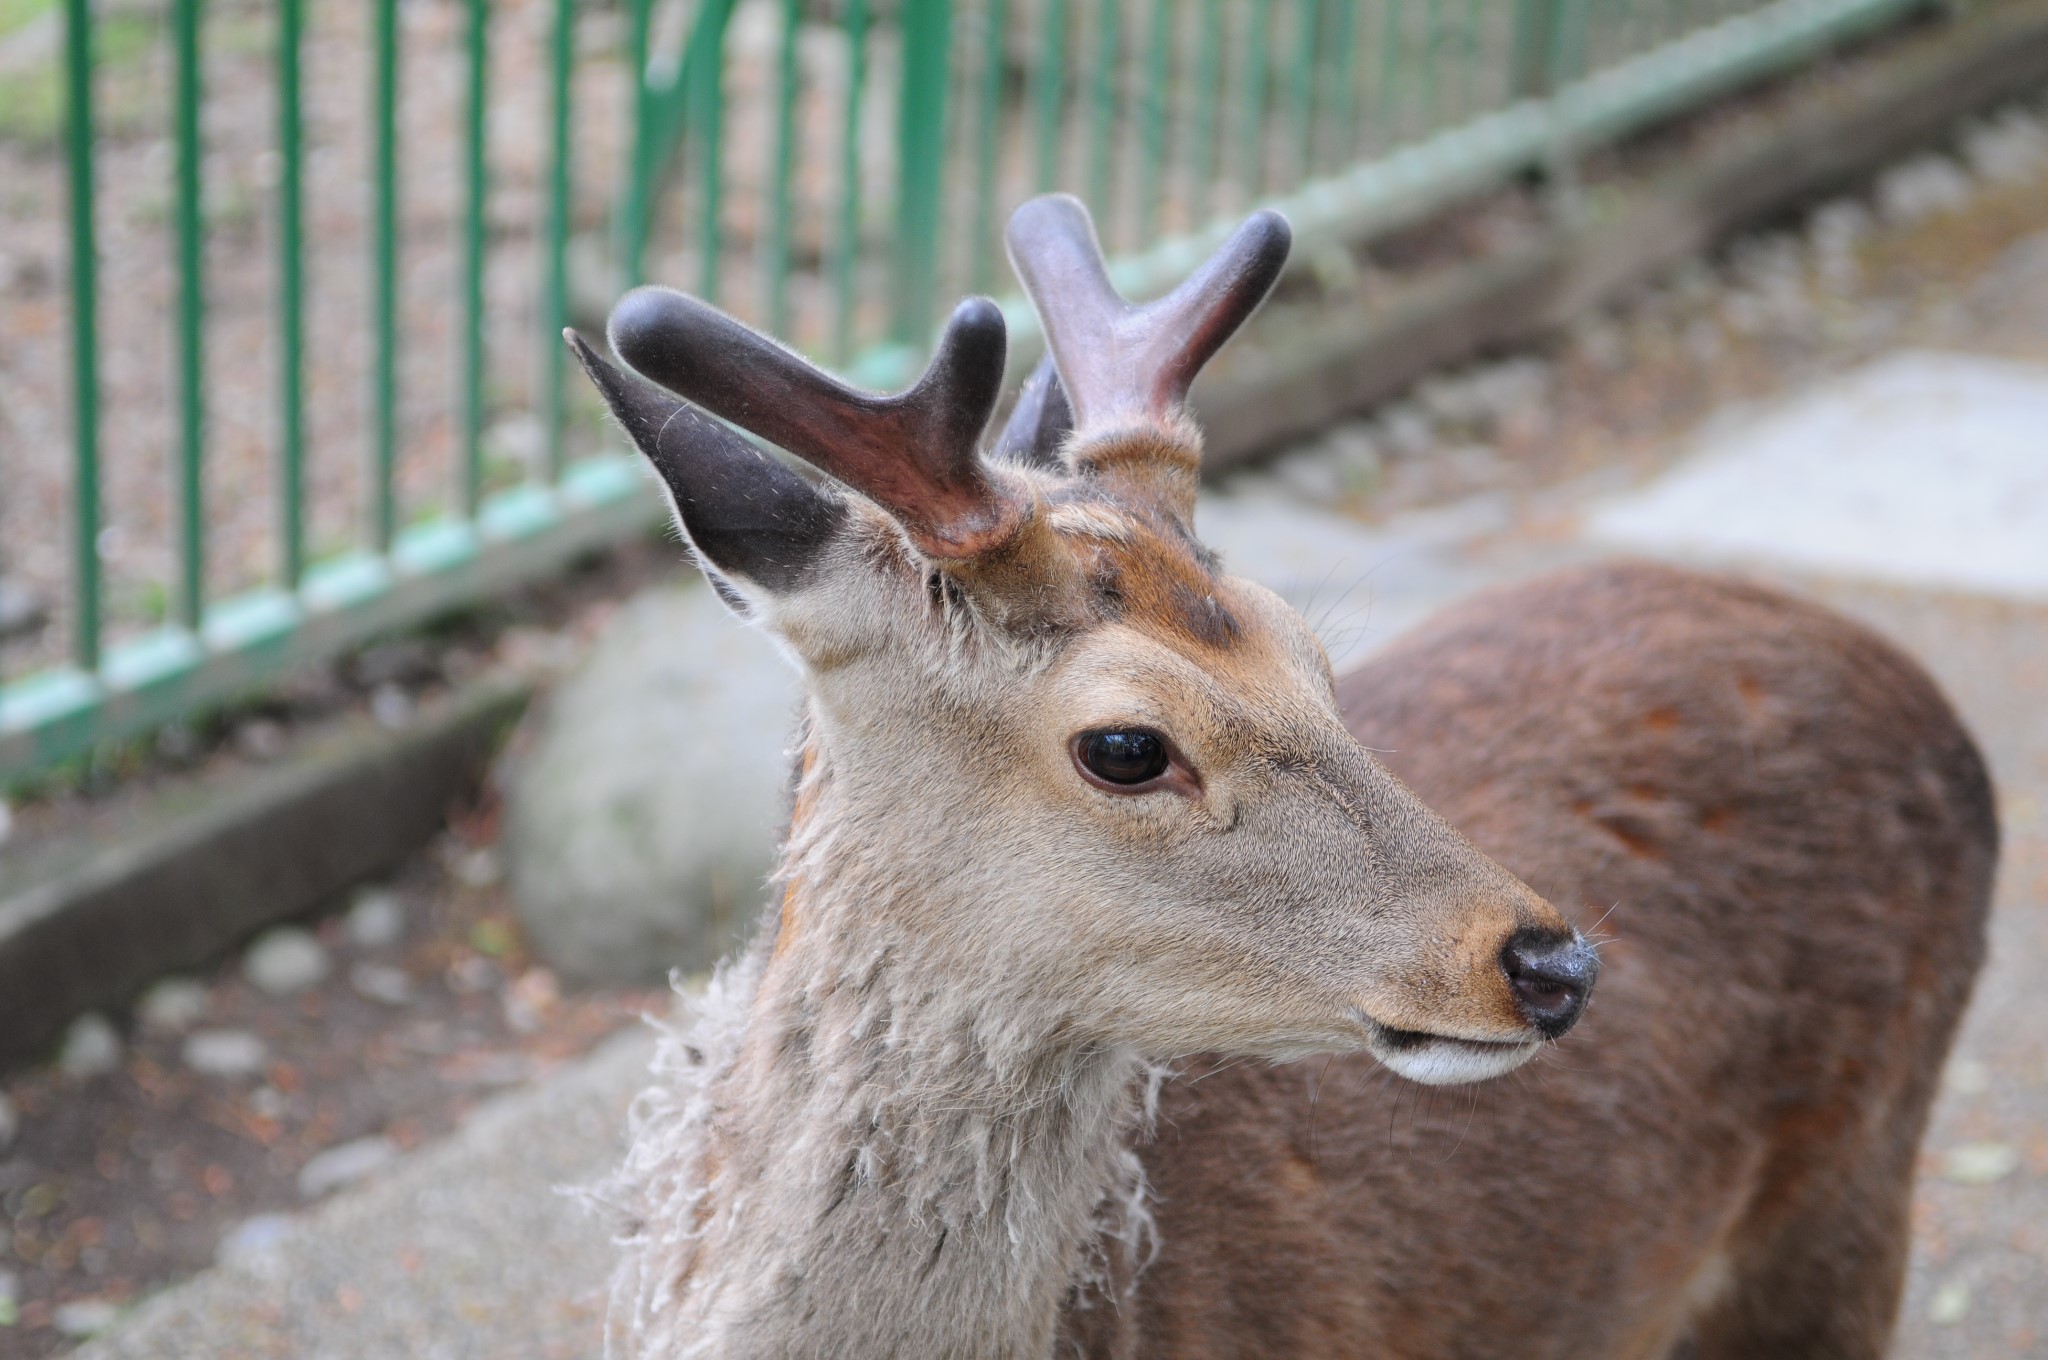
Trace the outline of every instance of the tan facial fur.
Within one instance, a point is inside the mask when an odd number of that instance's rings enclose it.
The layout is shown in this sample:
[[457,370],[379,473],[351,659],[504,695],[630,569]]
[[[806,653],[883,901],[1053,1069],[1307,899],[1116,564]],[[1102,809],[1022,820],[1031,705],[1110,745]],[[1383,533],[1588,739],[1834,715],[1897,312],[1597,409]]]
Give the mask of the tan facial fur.
[[[812,692],[813,740],[834,772],[838,819],[891,850],[895,872],[919,891],[877,890],[950,970],[1044,988],[1019,1003],[1066,1008],[1084,1036],[1161,1055],[1206,1050],[1278,1056],[1370,1046],[1429,1080],[1493,1074],[1533,1054],[1541,1037],[1517,1011],[1499,961],[1506,940],[1521,929],[1570,930],[1551,908],[1431,814],[1343,729],[1324,652],[1299,616],[1269,591],[1221,573],[1180,522],[1156,505],[1130,506],[1039,477],[1037,513],[999,567],[960,571],[930,566],[900,548],[878,516],[814,590],[768,603],[765,618],[804,662]],[[1097,787],[1075,768],[1076,733],[1142,727],[1166,736],[1181,769],[1170,787],[1130,794]],[[1502,1047],[1447,1050],[1423,1066],[1415,1039],[1390,1040],[1389,1031]],[[934,810],[976,834],[932,836]]]

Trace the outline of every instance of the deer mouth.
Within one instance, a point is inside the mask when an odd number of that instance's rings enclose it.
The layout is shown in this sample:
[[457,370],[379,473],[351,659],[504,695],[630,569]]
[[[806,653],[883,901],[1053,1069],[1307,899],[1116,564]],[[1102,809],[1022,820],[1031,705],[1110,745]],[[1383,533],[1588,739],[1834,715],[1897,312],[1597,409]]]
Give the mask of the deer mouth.
[[1507,1074],[1533,1058],[1543,1045],[1541,1039],[1478,1040],[1391,1027],[1378,1022],[1361,1011],[1355,1013],[1366,1033],[1366,1046],[1376,1059],[1400,1076],[1424,1085],[1450,1085],[1477,1082]]

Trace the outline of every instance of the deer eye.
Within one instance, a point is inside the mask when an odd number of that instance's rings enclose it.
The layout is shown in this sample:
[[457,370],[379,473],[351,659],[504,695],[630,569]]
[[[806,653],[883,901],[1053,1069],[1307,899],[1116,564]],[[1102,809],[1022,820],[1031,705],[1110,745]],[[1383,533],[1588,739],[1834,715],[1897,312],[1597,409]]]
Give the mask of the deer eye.
[[1166,772],[1170,763],[1170,755],[1165,741],[1159,734],[1143,729],[1086,732],[1076,739],[1074,751],[1076,761],[1085,772],[1105,784],[1128,787],[1150,782]]

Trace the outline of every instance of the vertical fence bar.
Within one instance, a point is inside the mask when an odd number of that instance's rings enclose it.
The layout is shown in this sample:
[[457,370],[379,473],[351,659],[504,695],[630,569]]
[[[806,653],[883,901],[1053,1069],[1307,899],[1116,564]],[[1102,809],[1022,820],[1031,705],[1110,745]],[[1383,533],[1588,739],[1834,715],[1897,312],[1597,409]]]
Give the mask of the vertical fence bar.
[[1293,170],[1297,177],[1305,179],[1310,170],[1314,128],[1316,63],[1320,45],[1323,12],[1317,0],[1300,0],[1297,12],[1298,31],[1290,81],[1290,109],[1294,126],[1295,160]]
[[787,305],[792,233],[792,187],[795,165],[797,78],[797,44],[802,17],[802,0],[782,0],[783,29],[777,70],[777,106],[773,180],[770,186],[769,235],[765,267],[766,325],[771,334],[787,338]]
[[1264,143],[1271,15],[1271,0],[1253,0],[1248,9],[1249,29],[1247,34],[1242,116],[1240,131],[1241,157],[1240,178],[1249,195],[1255,199],[1265,183]]
[[174,131],[176,143],[176,251],[179,273],[177,335],[180,438],[176,480],[179,549],[174,610],[176,620],[189,630],[198,631],[205,607],[202,462],[204,431],[204,304],[202,183],[203,148],[199,117],[203,86],[199,37],[199,0],[177,0],[172,14],[174,58]]
[[944,152],[944,122],[949,70],[951,0],[903,0],[901,15],[904,41],[903,88],[900,101],[898,202],[895,235],[896,250],[892,338],[905,345],[921,346],[933,321]]
[[93,47],[89,0],[67,0],[65,10],[66,141],[69,175],[72,263],[74,425],[74,627],[71,656],[81,669],[97,670],[100,661],[101,587],[98,555],[99,509],[96,232],[94,194],[92,67]]
[[280,177],[279,186],[280,251],[279,268],[280,347],[279,364],[280,473],[279,488],[281,582],[289,591],[298,589],[305,565],[304,510],[303,334],[304,318],[303,217],[303,142],[300,73],[303,32],[303,0],[279,0],[278,73]]
[[688,61],[694,63],[684,76],[689,82],[687,104],[694,127],[694,143],[698,149],[700,273],[698,293],[707,301],[716,302],[722,281],[723,167],[723,37],[725,18],[732,6],[706,4],[701,8],[697,31],[693,34]]
[[467,75],[464,152],[466,188],[463,231],[460,369],[459,373],[460,439],[459,499],[462,517],[473,520],[480,506],[482,489],[483,390],[485,361],[483,284],[486,246],[488,21],[490,0],[467,0]]
[[1116,126],[1116,68],[1120,44],[1118,0],[1098,0],[1097,27],[1090,97],[1090,129],[1086,189],[1087,200],[1106,238],[1112,238],[1115,217],[1109,201],[1112,155]]
[[1006,64],[1005,42],[1007,10],[1005,0],[987,0],[984,11],[984,45],[981,63],[981,79],[977,94],[975,217],[972,244],[971,286],[978,292],[992,291],[998,170],[1001,157],[1000,134]]
[[1137,232],[1142,246],[1149,246],[1156,236],[1167,155],[1166,137],[1168,84],[1171,64],[1173,32],[1171,0],[1152,0],[1145,56],[1140,136],[1141,152]]
[[1383,148],[1399,139],[1401,130],[1400,113],[1400,77],[1405,64],[1402,59],[1405,31],[1403,0],[1387,0],[1380,46],[1380,63],[1378,101],[1378,128],[1373,142],[1375,149]]
[[1221,115],[1220,83],[1222,67],[1223,14],[1221,0],[1203,0],[1193,93],[1191,163],[1193,179],[1189,187],[1192,224],[1198,226],[1209,218],[1219,160],[1218,121]]
[[1033,75],[1033,98],[1035,114],[1035,188],[1041,192],[1056,188],[1059,170],[1060,139],[1064,96],[1067,0],[1045,0],[1040,38]]
[[1550,79],[1559,18],[1559,0],[1516,0],[1511,51],[1511,91],[1514,99],[1541,98],[1550,92]]
[[856,287],[862,200],[860,116],[864,100],[867,64],[867,0],[848,0],[844,20],[849,59],[842,127],[839,217],[833,270],[834,328],[832,351],[835,362],[844,365],[852,359],[857,305]]
[[1327,164],[1346,152],[1356,141],[1354,122],[1357,115],[1356,26],[1358,6],[1355,0],[1342,0],[1336,7],[1335,33],[1332,38],[1331,80],[1333,85],[1327,105],[1332,111],[1328,116],[1334,132],[1326,135],[1325,145],[1332,150],[1320,163]]
[[545,479],[551,486],[559,477],[565,461],[565,392],[562,333],[568,323],[567,251],[570,222],[571,165],[570,126],[575,7],[574,0],[557,0],[551,54],[551,152],[546,223],[540,360],[541,406],[544,435]]
[[654,190],[653,158],[656,132],[651,114],[649,88],[651,13],[655,0],[629,0],[629,54],[632,84],[632,128],[628,168],[617,235],[621,289],[629,289],[643,281],[645,248],[650,222],[650,198]]
[[370,539],[377,553],[390,551],[397,513],[395,487],[397,440],[397,170],[396,157],[398,0],[376,0],[373,35],[375,70],[373,121],[374,166],[373,303],[372,481]]

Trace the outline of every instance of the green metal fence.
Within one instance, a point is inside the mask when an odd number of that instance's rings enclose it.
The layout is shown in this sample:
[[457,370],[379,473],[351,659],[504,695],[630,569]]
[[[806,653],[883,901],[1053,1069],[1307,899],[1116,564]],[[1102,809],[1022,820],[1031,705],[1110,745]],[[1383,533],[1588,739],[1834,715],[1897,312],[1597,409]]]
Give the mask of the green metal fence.
[[[603,297],[645,277],[687,286],[877,386],[910,373],[944,301],[965,290],[1011,292],[998,234],[1010,207],[1049,187],[1081,192],[1094,206],[1125,291],[1144,295],[1173,281],[1245,207],[1271,202],[1293,217],[1305,255],[1411,221],[1532,168],[1548,166],[1928,6],[1911,0],[736,0],[498,0],[372,0],[344,11],[299,0],[165,0],[121,9],[153,57],[116,71],[112,22],[84,0],[10,0],[18,21],[56,24],[58,128],[43,155],[0,122],[0,170],[42,169],[68,183],[69,459],[58,493],[70,521],[0,519],[0,575],[66,536],[50,632],[0,651],[0,778],[10,778],[234,697],[277,673],[552,569],[570,555],[645,528],[659,512],[633,460],[611,445],[562,363],[561,326],[596,322]],[[138,164],[162,179],[170,314],[103,329],[100,193],[116,159],[124,194]],[[161,447],[104,446],[107,364],[161,351],[167,380]],[[254,365],[268,372],[267,467],[220,486],[216,425],[248,413],[215,400],[221,375]],[[212,141],[250,138],[244,117],[208,123],[226,84],[236,108],[260,84],[269,109],[257,191],[238,217],[217,205]],[[165,504],[156,538],[109,577],[109,505],[143,480]],[[260,340],[223,341],[225,275],[245,276],[260,245],[269,320]],[[362,101],[324,135],[306,123],[335,53],[350,53]],[[340,438],[308,428],[324,377],[343,369],[363,380]],[[330,295],[351,299],[352,335],[310,321],[309,271],[325,267]],[[355,465],[340,542],[322,542],[324,470]],[[492,462],[490,435],[526,410],[529,455],[510,473]],[[229,562],[220,525],[261,501],[270,522]],[[1007,304],[1022,355],[1038,343],[1028,309]],[[446,116],[424,129],[403,115],[430,96]],[[336,147],[353,156],[360,178],[321,169]],[[442,204],[429,222],[409,217],[409,196]],[[168,157],[126,156],[135,138],[154,139]],[[107,479],[103,452],[141,470]],[[529,136],[498,132],[513,117],[528,118]],[[17,479],[0,452],[0,497]]]

